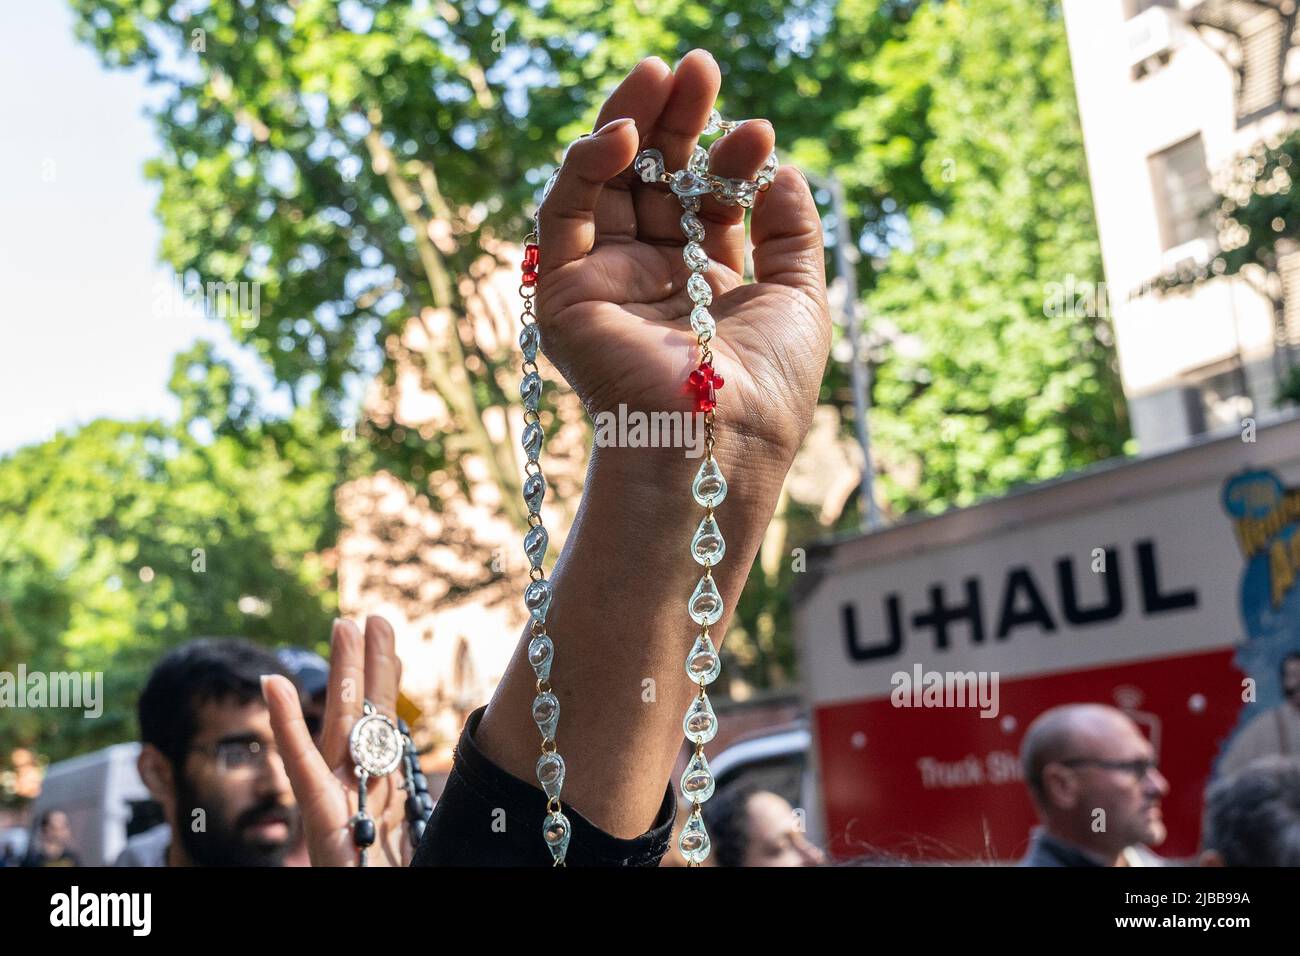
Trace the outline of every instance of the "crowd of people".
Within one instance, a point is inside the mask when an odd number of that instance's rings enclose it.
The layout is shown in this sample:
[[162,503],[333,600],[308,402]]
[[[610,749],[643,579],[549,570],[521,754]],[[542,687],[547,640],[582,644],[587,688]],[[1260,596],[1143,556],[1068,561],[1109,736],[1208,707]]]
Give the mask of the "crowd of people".
[[[304,711],[303,727],[317,747],[323,746],[330,672],[323,658],[297,649],[274,653],[246,641],[202,639],[190,642],[168,653],[154,669],[139,698],[140,775],[166,821],[131,838],[115,863],[121,866],[293,866],[310,864],[303,819],[263,692],[263,678],[273,674],[293,682]],[[1051,707],[1030,723],[1020,749],[1024,780],[1042,824],[1031,835],[1021,866],[1075,867],[1167,865],[1154,851],[1166,838],[1160,803],[1170,792],[1151,745],[1131,718],[1112,707],[1088,703]],[[1273,754],[1215,778],[1206,791],[1201,850],[1197,861],[1202,866],[1300,866],[1300,760]],[[704,807],[714,850],[710,864],[722,867],[826,866],[827,855],[807,839],[801,812],[776,793],[742,783],[721,789]],[[29,866],[77,866],[80,862],[66,812],[51,807],[40,814],[25,858],[7,862]],[[658,839],[644,864],[660,863],[668,841]],[[501,859],[480,862],[518,863],[503,840]],[[905,862],[874,857],[847,862]]]

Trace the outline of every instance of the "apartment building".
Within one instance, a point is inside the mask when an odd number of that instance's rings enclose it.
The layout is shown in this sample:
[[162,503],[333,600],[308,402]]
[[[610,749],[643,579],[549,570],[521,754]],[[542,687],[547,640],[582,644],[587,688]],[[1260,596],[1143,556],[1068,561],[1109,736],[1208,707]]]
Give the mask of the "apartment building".
[[1212,262],[1220,247],[1214,214],[1216,187],[1233,162],[1260,143],[1278,139],[1298,123],[1300,59],[1293,55],[1297,17],[1295,0],[1065,0],[1063,5],[1107,284],[1107,297],[1134,433],[1144,455],[1176,447],[1203,433],[1240,428],[1243,417],[1265,420],[1277,414],[1277,390],[1300,354],[1300,254],[1283,256],[1275,273],[1215,278],[1189,292],[1162,295],[1150,285],[1160,275]]

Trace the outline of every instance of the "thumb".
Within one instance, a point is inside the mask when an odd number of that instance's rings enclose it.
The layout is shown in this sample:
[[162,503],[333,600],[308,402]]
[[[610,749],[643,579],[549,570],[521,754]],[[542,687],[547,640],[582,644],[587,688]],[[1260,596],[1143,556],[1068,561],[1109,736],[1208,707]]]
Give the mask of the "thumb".
[[822,224],[807,181],[796,167],[786,166],[779,169],[771,187],[760,195],[754,206],[751,230],[755,281],[789,286],[805,293],[822,306],[829,322],[829,311],[826,305],[825,255]]

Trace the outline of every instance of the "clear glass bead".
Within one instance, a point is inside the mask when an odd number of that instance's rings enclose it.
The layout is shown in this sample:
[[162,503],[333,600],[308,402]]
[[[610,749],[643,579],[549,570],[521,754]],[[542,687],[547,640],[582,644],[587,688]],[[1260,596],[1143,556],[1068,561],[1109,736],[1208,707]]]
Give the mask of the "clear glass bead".
[[540,457],[543,439],[543,431],[539,422],[533,421],[526,425],[522,435],[521,444],[528,458],[534,460]]
[[703,632],[697,639],[686,659],[685,670],[689,679],[698,684],[710,684],[719,676],[721,669],[720,657],[707,632]]
[[523,543],[525,554],[533,568],[541,567],[548,545],[548,534],[544,526],[536,525],[525,534]]
[[692,757],[681,778],[680,784],[683,797],[689,802],[704,803],[715,793],[715,779],[709,768],[707,761],[702,753],[696,753]]
[[688,295],[696,304],[707,306],[712,303],[713,294],[708,282],[700,272],[693,272],[688,280],[687,287]]
[[689,614],[696,624],[706,626],[714,624],[721,618],[723,611],[723,601],[711,575],[706,574],[700,581],[689,600],[688,607]]
[[522,488],[523,498],[530,512],[538,513],[545,495],[546,482],[541,472],[535,472],[526,476]]
[[686,211],[681,218],[680,223],[684,235],[688,240],[698,242],[703,240],[705,236],[705,229],[702,221],[694,212]]
[[709,837],[701,816],[698,812],[692,812],[685,825],[679,839],[679,849],[683,856],[688,862],[698,864],[704,862],[710,854],[711,844]]
[[536,774],[540,785],[548,798],[558,797],[563,786],[566,771],[564,759],[556,751],[540,755],[536,765]]
[[757,193],[757,187],[754,182],[740,179],[718,179],[714,191],[715,198],[721,203],[731,205],[738,205],[745,208],[752,206]]
[[710,158],[708,150],[697,144],[694,148],[690,159],[688,163],[688,169],[703,175],[708,172]]
[[533,668],[538,680],[545,681],[549,679],[554,653],[553,643],[547,634],[540,634],[535,636],[530,640],[527,651],[529,663]]
[[694,499],[702,506],[707,507],[711,506],[716,507],[727,497],[727,484],[715,458],[710,455],[702,463],[693,481],[692,492]]
[[570,841],[571,829],[567,817],[561,812],[549,813],[544,822],[543,829],[543,836],[546,843],[556,861],[563,861]]
[[708,269],[711,262],[699,242],[689,241],[683,248],[683,259],[687,266],[695,272],[702,272]]
[[699,563],[706,566],[716,566],[725,556],[725,542],[713,514],[707,514],[702,520],[695,533],[691,542],[691,555]]
[[529,372],[522,378],[519,391],[525,408],[532,411],[538,411],[541,393],[541,381],[539,375],[535,372]]
[[716,324],[707,307],[698,305],[693,308],[690,318],[691,327],[697,336],[703,335],[710,338],[716,333]]
[[694,212],[699,212],[701,205],[701,196],[679,196],[682,207],[687,211]]
[[532,708],[532,714],[542,736],[548,739],[554,737],[560,713],[560,705],[556,695],[548,690],[535,696]]
[[701,135],[711,135],[719,131],[723,122],[722,116],[717,109],[712,109]]
[[634,162],[634,171],[639,175],[644,183],[659,182],[665,171],[665,165],[662,153],[658,149],[649,148],[641,151]]
[[536,322],[530,322],[523,327],[519,337],[519,342],[525,361],[532,362],[536,360],[537,353],[540,342],[540,333]]
[[530,583],[526,588],[524,594],[525,605],[534,620],[544,622],[553,598],[553,590],[549,581],[542,579]]
[[708,743],[716,736],[718,723],[717,719],[706,694],[702,694],[693,700],[683,720],[683,728],[685,736],[694,743]]
[[713,192],[713,185],[708,179],[689,169],[684,169],[674,173],[670,182],[670,189],[679,196],[700,196]]
[[544,203],[551,190],[558,179],[561,170],[557,167],[550,175],[543,188],[541,199],[541,203]]

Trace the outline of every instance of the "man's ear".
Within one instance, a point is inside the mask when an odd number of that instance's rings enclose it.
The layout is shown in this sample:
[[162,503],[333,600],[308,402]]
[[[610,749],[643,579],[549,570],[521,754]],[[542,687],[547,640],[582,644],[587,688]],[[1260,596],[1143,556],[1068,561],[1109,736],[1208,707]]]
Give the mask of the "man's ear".
[[1221,854],[1217,850],[1207,849],[1201,853],[1198,862],[1199,867],[1224,867],[1226,864]]
[[1042,771],[1042,789],[1046,806],[1053,809],[1072,809],[1077,801],[1078,789],[1075,776],[1067,772],[1065,768],[1049,763]]
[[153,798],[162,806],[165,816],[169,821],[173,819],[175,808],[175,774],[171,763],[158,748],[145,742],[142,746],[137,763],[139,775]]

